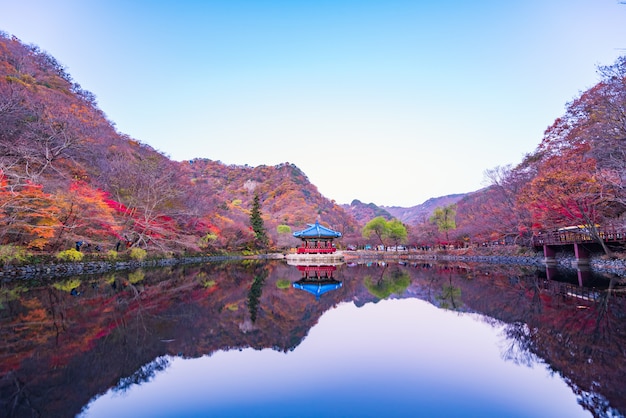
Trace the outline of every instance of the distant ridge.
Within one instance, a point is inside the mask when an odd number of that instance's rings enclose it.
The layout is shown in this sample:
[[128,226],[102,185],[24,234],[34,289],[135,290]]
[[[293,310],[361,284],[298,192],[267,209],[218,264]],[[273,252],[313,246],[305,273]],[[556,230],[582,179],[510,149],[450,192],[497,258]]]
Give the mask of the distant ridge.
[[381,208],[385,210],[393,216],[408,225],[414,225],[422,223],[428,220],[437,207],[447,206],[456,203],[471,193],[461,193],[459,194],[454,194],[438,197],[430,198],[423,203],[412,207],[406,208],[394,206],[381,206]]
[[395,218],[408,225],[414,225],[422,223],[428,220],[437,207],[445,206],[456,203],[471,193],[462,193],[438,197],[431,198],[419,205],[407,208],[394,206],[379,206],[373,203],[366,204],[356,199],[352,201],[349,205],[345,204],[341,206],[359,225],[363,226],[372,219],[376,217],[381,216],[389,220]]
[[393,219],[394,216],[384,209],[373,203],[366,204],[355,198],[348,206],[347,204],[341,205],[344,210],[360,225],[364,225],[372,219],[376,217],[381,216],[388,220]]

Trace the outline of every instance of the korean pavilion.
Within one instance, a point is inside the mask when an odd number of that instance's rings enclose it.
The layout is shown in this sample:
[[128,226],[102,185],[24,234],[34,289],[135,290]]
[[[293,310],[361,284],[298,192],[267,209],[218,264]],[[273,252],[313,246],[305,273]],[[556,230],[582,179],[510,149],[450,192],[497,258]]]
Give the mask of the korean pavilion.
[[297,254],[331,254],[337,251],[333,244],[333,239],[342,237],[341,233],[320,225],[318,220],[315,224],[308,224],[309,227],[303,230],[294,232],[293,236],[302,240],[302,244],[297,250]]

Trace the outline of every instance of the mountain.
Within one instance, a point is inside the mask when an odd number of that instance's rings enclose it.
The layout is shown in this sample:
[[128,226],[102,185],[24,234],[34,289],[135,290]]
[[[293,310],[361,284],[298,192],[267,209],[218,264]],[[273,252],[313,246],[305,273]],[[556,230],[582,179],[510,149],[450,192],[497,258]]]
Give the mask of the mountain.
[[423,223],[428,220],[437,207],[445,206],[456,203],[469,194],[469,192],[464,194],[456,194],[433,198],[429,199],[422,204],[407,208],[394,206],[378,206],[373,203],[365,204],[358,200],[353,200],[350,205],[342,205],[345,211],[350,214],[359,225],[363,226],[372,219],[376,217],[381,216],[388,220],[395,218],[408,225],[415,225]]
[[256,167],[233,165],[226,165],[220,162],[207,159],[195,159],[182,163],[198,193],[204,196],[205,208],[219,215],[215,217],[218,224],[220,216],[246,225],[254,196],[258,194],[262,204],[261,209],[266,227],[275,241],[280,239],[276,232],[277,225],[288,225],[294,230],[304,229],[309,223],[313,223],[317,220],[344,234],[355,232],[358,227],[353,218],[340,206],[323,196],[302,171],[295,165],[287,162],[274,166],[261,165]]
[[342,205],[343,209],[360,225],[363,226],[372,219],[376,217],[381,216],[388,220],[392,220],[394,216],[392,215],[386,210],[373,203],[366,204],[356,199],[351,202],[351,205]]
[[81,88],[55,58],[33,45],[26,45],[16,38],[0,32],[0,245],[24,246],[31,250],[57,251],[72,247],[76,241],[86,241],[102,249],[120,248],[117,243],[125,242],[127,247],[137,246],[157,251],[238,250],[256,246],[249,224],[249,211],[255,194],[259,195],[265,225],[274,245],[289,245],[290,234],[278,235],[276,227],[283,224],[296,231],[317,220],[344,233],[353,233],[357,223],[339,206],[322,195],[297,166],[288,163],[256,167],[227,165],[206,159],[179,162],[171,160],[161,152],[116,130],[113,124],[98,107],[95,95]]
[[427,199],[424,203],[408,208],[392,206],[382,206],[381,208],[385,210],[393,216],[408,225],[414,225],[422,223],[428,220],[436,208],[450,205],[458,202],[470,193],[465,193],[461,194],[455,194]]

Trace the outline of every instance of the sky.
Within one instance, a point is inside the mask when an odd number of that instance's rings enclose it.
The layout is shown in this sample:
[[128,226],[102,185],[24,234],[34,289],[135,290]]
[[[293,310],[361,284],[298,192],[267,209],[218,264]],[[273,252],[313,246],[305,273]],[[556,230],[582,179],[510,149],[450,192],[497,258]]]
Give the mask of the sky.
[[539,144],[546,128],[564,112],[567,103],[598,82],[597,65],[611,65],[626,52],[626,5],[617,0],[488,0],[484,1],[356,0],[175,0],[19,0],[0,0],[0,29],[53,55],[80,86],[96,95],[99,107],[122,133],[151,146],[178,161],[201,157],[237,165],[275,165],[287,162],[297,165],[325,197],[346,204],[355,199],[380,205],[411,207],[434,197],[474,191],[486,186],[484,171],[509,164],[516,165]]

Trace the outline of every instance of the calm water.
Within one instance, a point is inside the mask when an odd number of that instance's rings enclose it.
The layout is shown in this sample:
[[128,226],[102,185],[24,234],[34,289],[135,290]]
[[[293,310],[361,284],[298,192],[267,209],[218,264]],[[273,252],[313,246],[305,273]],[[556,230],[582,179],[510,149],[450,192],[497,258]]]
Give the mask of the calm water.
[[626,296],[618,280],[576,272],[569,274],[509,266],[454,264],[358,264],[317,269],[291,266],[281,262],[238,262],[67,279],[56,283],[3,284],[1,289],[0,416],[169,417],[236,416],[301,417],[338,416],[383,416],[534,417],[623,416],[626,411],[625,352]]

